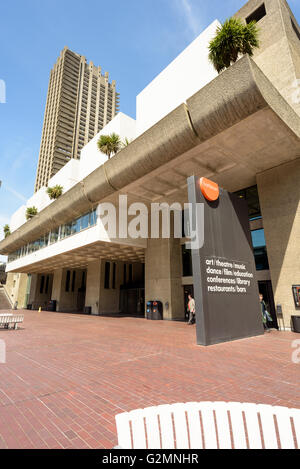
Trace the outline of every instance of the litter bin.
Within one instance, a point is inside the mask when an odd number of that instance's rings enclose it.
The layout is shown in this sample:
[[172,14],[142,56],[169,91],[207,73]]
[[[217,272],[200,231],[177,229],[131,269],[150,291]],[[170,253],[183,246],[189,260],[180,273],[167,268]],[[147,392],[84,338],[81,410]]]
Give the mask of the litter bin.
[[56,302],[57,304],[56,300],[50,300],[48,303],[47,307],[47,311],[52,312],[56,312]]
[[27,310],[32,310],[32,304],[27,304]]
[[159,301],[151,301],[147,302],[146,316],[148,320],[163,320],[163,306],[161,302]]
[[293,331],[297,333],[300,333],[300,316],[292,316],[292,321]]
[[84,307],[84,314],[91,315],[92,311],[92,308],[90,307]]

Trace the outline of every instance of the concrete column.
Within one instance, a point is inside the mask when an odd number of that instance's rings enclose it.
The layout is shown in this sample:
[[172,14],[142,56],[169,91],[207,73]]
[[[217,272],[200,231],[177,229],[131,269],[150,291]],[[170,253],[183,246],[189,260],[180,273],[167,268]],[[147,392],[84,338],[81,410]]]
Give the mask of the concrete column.
[[62,284],[63,278],[63,269],[59,269],[54,271],[53,282],[51,300],[56,300],[57,304],[57,311],[60,311],[60,305],[62,298],[63,288]]
[[158,300],[162,302],[164,306],[164,311],[163,315],[166,320],[184,319],[185,315],[184,304],[184,297],[182,283],[181,246],[179,239],[149,239],[147,245],[145,261],[145,295],[146,303],[150,300]]
[[100,293],[101,283],[101,260],[97,260],[88,264],[87,272],[86,287],[86,294],[85,305],[92,307],[92,314],[97,315],[99,314]]
[[17,300],[19,308],[27,307],[26,296],[27,274],[17,273],[8,273],[6,283],[4,287],[10,299],[12,305],[14,305]]
[[29,298],[28,303],[31,304],[33,309],[34,309],[40,306],[38,305],[37,304],[37,298],[38,280],[38,274],[32,274],[31,277],[30,287]]
[[275,304],[281,304],[283,308],[284,319],[286,327],[290,327],[290,322],[291,315],[300,315],[300,310],[295,307],[292,291],[292,285],[300,285],[300,279],[300,163],[300,159],[280,166],[261,174],[257,176],[257,180],[268,254],[271,276],[275,298]]

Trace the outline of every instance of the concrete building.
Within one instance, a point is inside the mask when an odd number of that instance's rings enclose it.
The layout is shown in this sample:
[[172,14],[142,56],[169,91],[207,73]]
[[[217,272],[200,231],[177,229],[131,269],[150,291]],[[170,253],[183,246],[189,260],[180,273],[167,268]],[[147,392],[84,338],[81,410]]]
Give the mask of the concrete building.
[[[120,113],[110,124],[110,129],[125,133],[132,142],[110,159],[96,151],[97,136],[82,149],[82,159],[87,168],[83,177],[68,163],[64,169],[72,175],[73,185],[57,200],[41,208],[38,215],[26,223],[20,214],[14,215],[18,221],[12,234],[0,243],[0,253],[9,255],[7,272],[30,275],[27,287],[29,304],[45,307],[50,299],[56,301],[56,309],[63,311],[81,311],[88,306],[93,314],[117,313],[144,314],[144,301],[157,299],[163,303],[165,320],[182,320],[185,315],[185,295],[194,288],[190,252],[185,247],[185,239],[152,239],[112,236],[97,211],[98,204],[110,202],[118,206],[119,195],[127,195],[129,204],[143,202],[149,207],[153,203],[188,202],[187,179],[191,175],[207,177],[225,189],[247,199],[259,288],[267,300],[276,325],[276,304],[282,305],[285,328],[289,328],[291,315],[299,314],[292,287],[300,284],[300,94],[297,80],[300,70],[300,28],[285,0],[251,0],[235,15],[247,22],[254,18],[258,21],[261,43],[253,58],[246,56],[218,76],[208,62],[208,41],[219,23],[215,22],[155,80],[137,97],[137,122]],[[184,62],[186,81],[178,71]],[[169,93],[165,101],[166,77],[169,84]],[[67,178],[58,172],[57,181]],[[132,211],[127,220],[132,221]]]
[[0,263],[0,284],[4,284],[6,281],[7,274],[6,273],[6,264],[4,263]]
[[109,76],[107,72],[102,76],[101,67],[96,67],[91,61],[88,65],[85,57],[73,52],[65,46],[51,72],[46,105],[35,187],[35,191],[48,184],[49,179],[53,177],[71,158],[79,159],[81,150],[118,112],[119,95],[116,91],[116,81],[109,82]]

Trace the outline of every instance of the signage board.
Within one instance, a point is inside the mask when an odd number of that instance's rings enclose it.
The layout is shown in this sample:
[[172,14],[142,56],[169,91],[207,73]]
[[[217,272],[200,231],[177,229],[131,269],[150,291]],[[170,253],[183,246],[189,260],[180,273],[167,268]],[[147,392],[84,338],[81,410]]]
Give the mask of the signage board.
[[[208,188],[209,197],[201,179],[193,176],[188,179],[188,191],[189,199],[192,209],[190,215],[190,229],[204,231],[204,246],[195,248],[191,242],[192,252],[195,302],[196,302],[196,314],[197,344],[202,345],[209,345],[263,334],[263,329],[258,289],[247,205],[246,201],[220,188],[214,183]],[[203,219],[204,227],[195,226],[196,204],[204,204],[204,215]],[[213,194],[218,194],[218,198],[214,200]]]
[[300,285],[295,285],[291,288],[293,289],[293,295],[296,309],[300,307]]

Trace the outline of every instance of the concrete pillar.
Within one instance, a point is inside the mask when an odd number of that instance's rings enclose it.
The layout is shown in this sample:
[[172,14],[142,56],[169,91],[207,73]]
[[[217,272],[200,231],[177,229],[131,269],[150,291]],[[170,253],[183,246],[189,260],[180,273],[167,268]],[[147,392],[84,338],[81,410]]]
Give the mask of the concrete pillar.
[[85,306],[92,308],[92,314],[97,315],[99,314],[100,291],[101,285],[101,260],[97,260],[88,264],[87,272],[86,287],[86,293]]
[[56,310],[60,312],[60,305],[62,297],[63,289],[62,283],[63,279],[63,269],[59,269],[54,271],[51,300],[56,300],[57,304]]
[[17,273],[8,273],[6,283],[4,287],[10,299],[12,305],[14,305],[17,300],[19,308],[27,307],[26,296],[27,278],[27,274]]
[[262,213],[272,282],[275,298],[275,304],[281,304],[283,308],[284,319],[287,329],[291,324],[291,315],[300,315],[300,310],[296,308],[293,297],[292,285],[300,285],[300,164],[300,158],[298,160],[285,164],[267,171],[257,176],[257,180],[260,202]]
[[150,300],[158,300],[162,302],[164,307],[164,311],[163,315],[166,320],[184,319],[185,315],[184,302],[184,297],[182,283],[182,274],[181,247],[179,239],[149,239],[147,245],[145,261],[145,295],[146,303]]
[[38,285],[38,275],[36,274],[32,274],[31,276],[30,289],[28,303],[31,304],[33,309],[37,307],[36,302],[37,291]]

